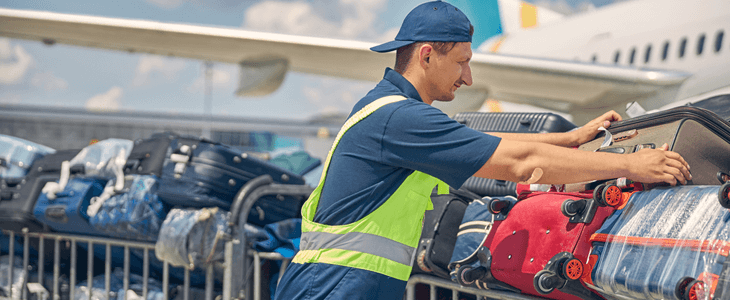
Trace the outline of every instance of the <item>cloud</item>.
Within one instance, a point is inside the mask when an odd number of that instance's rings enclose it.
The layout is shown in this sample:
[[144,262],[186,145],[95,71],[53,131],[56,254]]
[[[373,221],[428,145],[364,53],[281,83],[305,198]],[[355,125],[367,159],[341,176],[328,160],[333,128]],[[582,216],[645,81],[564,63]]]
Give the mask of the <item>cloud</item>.
[[179,59],[171,58],[155,55],[142,55],[140,58],[137,66],[135,78],[133,80],[133,86],[142,86],[148,84],[156,75],[160,74],[169,81],[173,81],[178,73],[186,67],[186,62]]
[[92,97],[86,101],[85,108],[90,111],[118,111],[121,106],[121,101],[120,99],[123,93],[122,87],[114,86],[110,90],[103,94],[96,95]]
[[182,4],[186,0],[146,0],[147,2],[164,9],[172,9],[176,8]]
[[373,30],[378,14],[385,8],[386,0],[341,0],[337,3],[328,3],[328,10],[319,10],[311,3],[300,1],[293,2],[273,1],[264,1],[250,7],[245,13],[243,27],[251,30],[310,36],[367,40],[377,40],[381,35]]
[[64,90],[68,88],[68,83],[64,80],[55,76],[51,71],[40,73],[36,73],[31,79],[31,84],[35,87],[41,88],[47,91],[60,90]]
[[26,52],[24,48],[19,45],[15,45],[15,47],[11,47],[9,39],[5,38],[0,39],[0,84],[17,84],[21,82],[33,62],[33,58]]
[[[232,65],[213,65],[211,69],[211,82],[213,88],[227,88],[231,86],[234,82],[234,72],[236,71],[236,67]],[[200,73],[200,76],[194,80],[192,84],[187,88],[188,92],[195,93],[200,93],[204,92],[206,76],[205,75],[205,69],[203,68]]]

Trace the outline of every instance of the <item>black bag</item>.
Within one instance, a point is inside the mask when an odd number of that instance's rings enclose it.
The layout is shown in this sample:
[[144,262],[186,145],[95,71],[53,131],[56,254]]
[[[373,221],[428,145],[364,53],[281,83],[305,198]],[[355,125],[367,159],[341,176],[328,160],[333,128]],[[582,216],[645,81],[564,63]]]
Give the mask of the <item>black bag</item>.
[[[42,189],[49,182],[57,182],[60,177],[61,165],[63,161],[69,161],[79,153],[79,149],[73,150],[60,150],[52,154],[49,154],[35,161],[24,178],[18,179],[14,179],[0,180],[0,229],[12,230],[19,233],[23,228],[27,228],[31,231],[46,231],[44,225],[37,220],[33,215],[33,211]],[[83,172],[83,166],[71,168],[71,173],[76,173]]]
[[[565,132],[575,129],[576,125],[559,115],[551,113],[496,113],[474,112],[457,113],[453,118],[458,122],[463,124],[470,128],[484,132],[503,132],[526,133]],[[464,184],[462,188],[481,196],[516,196],[516,183],[508,181],[482,178],[476,177],[470,177]]]
[[416,256],[412,273],[415,274],[429,274],[436,275],[443,278],[450,278],[448,266],[454,247],[463,216],[467,206],[472,200],[482,198],[477,195],[467,190],[450,188],[449,194],[438,195],[435,188],[431,196],[431,200],[433,204],[433,210],[426,211],[424,218],[424,223],[419,244],[416,250]]

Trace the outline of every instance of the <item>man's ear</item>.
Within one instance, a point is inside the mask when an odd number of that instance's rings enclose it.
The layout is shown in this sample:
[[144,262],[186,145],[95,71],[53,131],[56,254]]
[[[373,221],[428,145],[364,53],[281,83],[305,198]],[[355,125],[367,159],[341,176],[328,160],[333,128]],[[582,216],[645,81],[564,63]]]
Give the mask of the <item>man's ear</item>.
[[428,44],[423,44],[419,49],[418,56],[419,54],[419,62],[423,68],[426,68],[429,62],[434,50],[432,46]]

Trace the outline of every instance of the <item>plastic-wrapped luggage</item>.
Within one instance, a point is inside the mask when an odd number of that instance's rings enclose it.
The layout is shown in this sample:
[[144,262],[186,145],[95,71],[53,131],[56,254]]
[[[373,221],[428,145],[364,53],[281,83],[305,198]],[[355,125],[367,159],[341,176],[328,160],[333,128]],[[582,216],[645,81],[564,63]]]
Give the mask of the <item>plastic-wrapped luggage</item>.
[[7,179],[20,179],[26,175],[34,161],[44,156],[56,152],[52,148],[15,137],[0,134],[0,178]]
[[198,209],[172,209],[163,223],[155,248],[155,254],[157,258],[174,266],[193,269],[197,266],[204,266],[223,259],[223,249],[227,232],[229,217],[229,213],[215,207]]
[[89,223],[89,218],[87,211],[92,198],[101,195],[108,180],[89,177],[76,177],[70,179],[61,192],[55,193],[43,193],[40,195],[33,211],[34,216],[42,223],[49,226],[54,231],[95,236],[102,236],[105,234],[97,230]]
[[727,299],[730,295],[730,262],[727,258],[730,247],[730,212],[721,206],[721,202],[727,203],[730,190],[730,183],[723,186],[685,186],[657,189],[634,193],[624,208],[616,212],[591,239],[593,248],[583,280],[607,298],[656,299]]
[[[575,129],[575,125],[561,116],[553,113],[495,113],[473,112],[457,113],[453,118],[457,121],[473,129],[484,132],[505,132],[528,133],[565,132]],[[475,177],[471,177],[464,183],[463,188],[482,196],[502,196],[507,195],[516,196],[516,183],[507,181]]]
[[[13,300],[20,300],[28,278],[28,271],[23,266],[22,258],[16,256],[12,265],[9,262],[9,256],[0,256],[0,297]],[[12,266],[13,272],[13,276],[12,280],[8,280],[9,270]]]
[[[88,210],[90,224],[98,230],[110,236],[129,240],[156,241],[163,221],[166,215],[166,209],[163,203],[157,197],[158,181],[157,177],[153,175],[127,175],[125,179],[125,187],[123,191],[109,196],[108,198],[98,196]],[[113,189],[114,181],[109,181],[105,190]]]

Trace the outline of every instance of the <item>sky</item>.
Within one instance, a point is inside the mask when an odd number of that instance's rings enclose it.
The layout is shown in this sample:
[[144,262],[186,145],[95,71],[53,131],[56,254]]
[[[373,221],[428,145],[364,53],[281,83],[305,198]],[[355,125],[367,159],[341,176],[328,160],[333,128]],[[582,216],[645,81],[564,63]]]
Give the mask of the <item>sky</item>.
[[[89,110],[162,112],[167,113],[203,114],[205,109],[205,67],[202,61],[164,56],[94,49],[63,45],[46,46],[39,42],[5,38],[0,37],[0,105],[29,105],[51,107],[84,108]],[[255,31],[378,42],[385,42],[394,38],[406,13],[425,0],[138,0],[116,1],[82,0],[78,1],[27,0],[0,0],[0,7],[120,18],[153,20],[164,22],[232,27]],[[235,97],[239,71],[233,64],[213,63],[210,95],[212,115],[281,119],[305,120],[328,114],[347,114],[355,103],[374,86],[374,82],[351,80],[289,72],[280,88],[270,95],[259,97]],[[529,2],[566,14],[577,13],[610,4],[615,0],[534,0]],[[477,17],[468,15],[471,20]]]

